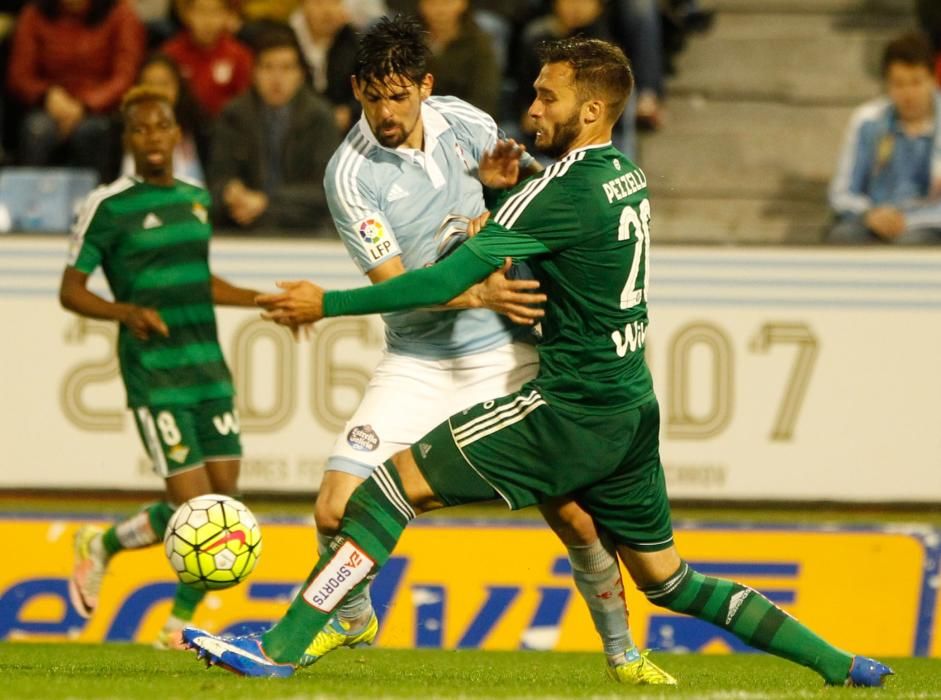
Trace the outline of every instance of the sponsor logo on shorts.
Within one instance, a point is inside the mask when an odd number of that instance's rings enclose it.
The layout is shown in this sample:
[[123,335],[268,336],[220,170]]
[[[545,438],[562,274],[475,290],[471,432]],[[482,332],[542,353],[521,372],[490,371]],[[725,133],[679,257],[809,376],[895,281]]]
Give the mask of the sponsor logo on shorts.
[[208,211],[202,204],[198,202],[194,202],[192,208],[192,213],[202,224],[206,224],[208,221]]
[[367,452],[376,450],[380,443],[380,439],[370,425],[352,427],[347,436],[347,443],[356,450]]
[[422,458],[426,458],[432,449],[432,445],[423,442],[419,444],[419,450]]
[[318,610],[327,613],[332,612],[350,590],[367,577],[375,562],[351,541],[347,541],[337,551],[330,562],[314,579],[303,592],[303,599]]
[[168,457],[172,460],[180,464],[184,463],[191,449],[181,444],[178,444],[168,451]]

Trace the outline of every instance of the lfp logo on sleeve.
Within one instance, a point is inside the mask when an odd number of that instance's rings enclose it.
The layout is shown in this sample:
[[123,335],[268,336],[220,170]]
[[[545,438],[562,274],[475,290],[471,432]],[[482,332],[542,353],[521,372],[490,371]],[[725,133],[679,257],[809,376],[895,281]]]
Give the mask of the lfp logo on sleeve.
[[367,245],[368,243],[367,252],[373,260],[379,260],[392,250],[392,243],[391,236],[387,235],[381,220],[374,218],[368,218],[361,221],[358,225],[358,231],[360,236]]

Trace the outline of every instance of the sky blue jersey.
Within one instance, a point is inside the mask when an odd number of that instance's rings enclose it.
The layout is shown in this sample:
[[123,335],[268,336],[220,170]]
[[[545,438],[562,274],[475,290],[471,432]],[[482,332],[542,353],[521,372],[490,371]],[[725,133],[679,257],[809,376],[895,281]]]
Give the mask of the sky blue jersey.
[[[492,117],[456,97],[432,96],[422,103],[424,150],[405,148],[389,149],[379,144],[364,117],[354,125],[327,165],[325,180],[327,200],[338,233],[363,274],[398,255],[407,270],[424,267],[435,262],[438,240],[434,235],[456,215],[474,217],[485,210],[482,188],[477,176],[479,158],[497,142],[497,127]],[[458,311],[414,311],[385,314],[387,345],[391,351],[428,359],[444,359],[489,350],[510,342],[518,331],[505,318],[485,309]],[[526,167],[532,160],[527,153],[521,166]]]

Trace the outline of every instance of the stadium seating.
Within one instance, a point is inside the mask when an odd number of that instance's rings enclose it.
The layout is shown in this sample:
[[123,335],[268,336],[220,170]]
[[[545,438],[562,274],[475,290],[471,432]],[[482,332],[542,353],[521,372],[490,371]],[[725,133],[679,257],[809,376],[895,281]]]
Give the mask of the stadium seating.
[[9,167],[0,171],[0,231],[12,231],[63,232],[68,230],[76,209],[87,194],[97,185],[98,177],[94,170],[73,168],[43,168]]

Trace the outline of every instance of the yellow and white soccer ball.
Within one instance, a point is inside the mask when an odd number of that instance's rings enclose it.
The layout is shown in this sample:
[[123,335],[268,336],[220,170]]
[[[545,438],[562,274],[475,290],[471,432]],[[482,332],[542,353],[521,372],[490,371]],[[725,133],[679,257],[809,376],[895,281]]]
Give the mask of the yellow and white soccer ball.
[[240,501],[224,495],[209,494],[191,499],[180,506],[170,519],[164,537],[165,551],[171,565],[181,582],[202,589],[221,589],[233,586],[246,578],[254,568],[262,549],[261,531],[253,514]]

